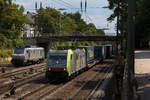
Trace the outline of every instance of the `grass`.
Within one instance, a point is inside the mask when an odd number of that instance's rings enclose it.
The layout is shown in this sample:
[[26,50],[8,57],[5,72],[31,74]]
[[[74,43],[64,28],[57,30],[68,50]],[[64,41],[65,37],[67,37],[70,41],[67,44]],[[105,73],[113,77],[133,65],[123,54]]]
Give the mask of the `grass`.
[[11,49],[3,49],[1,50],[0,51],[0,64],[9,64],[10,62],[10,60],[6,58],[8,58],[11,57],[12,51]]
[[1,62],[0,60],[0,64],[10,64],[10,61],[5,59],[4,58]]
[[6,58],[11,57],[12,51],[11,49],[3,49],[1,50],[0,51],[0,58]]

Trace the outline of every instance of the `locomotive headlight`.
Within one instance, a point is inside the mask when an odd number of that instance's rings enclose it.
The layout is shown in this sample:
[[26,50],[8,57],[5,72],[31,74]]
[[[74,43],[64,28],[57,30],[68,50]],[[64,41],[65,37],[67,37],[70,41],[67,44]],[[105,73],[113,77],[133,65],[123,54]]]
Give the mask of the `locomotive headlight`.
[[51,68],[48,68],[49,71],[51,71]]
[[64,71],[66,71],[66,68],[64,68]]

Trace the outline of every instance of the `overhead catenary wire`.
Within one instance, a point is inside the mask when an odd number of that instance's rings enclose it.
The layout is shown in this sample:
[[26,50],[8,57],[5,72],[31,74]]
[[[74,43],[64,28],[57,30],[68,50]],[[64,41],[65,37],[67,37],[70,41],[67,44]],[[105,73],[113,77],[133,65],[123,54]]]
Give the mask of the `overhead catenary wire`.
[[[94,17],[90,18],[92,17],[87,14],[89,13],[86,13],[87,20],[88,18],[91,22],[92,23],[98,27],[99,25],[92,19],[94,18],[96,20]],[[108,25],[107,23],[107,27],[108,29]],[[109,28],[110,30],[110,27]]]
[[94,23],[92,24],[96,24],[94,25],[98,26],[96,22],[87,14],[86,13],[87,18],[92,22]]
[[74,6],[69,3],[65,1],[61,0],[59,1],[61,1],[65,4],[69,5],[69,6],[74,8],[76,7],[72,7]]
[[57,3],[62,6],[62,5],[68,8],[72,8],[71,9],[73,8],[69,6],[59,2],[55,0],[50,0]]
[[[88,18],[91,22],[94,22],[92,21],[92,18],[89,17],[88,15],[86,14],[88,9],[101,9],[102,8],[103,9],[102,7],[88,7],[87,3],[88,4],[88,1],[87,0],[81,0],[81,2],[80,2],[80,8],[75,8],[75,7],[73,7],[73,5],[69,2],[64,0],[51,0],[52,2],[55,2],[57,4],[61,5],[61,6],[65,6],[66,8],[63,9],[69,10],[68,9],[78,9],[78,11],[81,10],[81,12],[83,13],[82,15],[84,15],[86,18],[85,19],[87,21]],[[36,9],[28,9],[28,10],[36,10]],[[37,4],[36,4],[36,8],[37,8]],[[95,1],[98,1],[98,0]],[[27,10],[27,9],[24,9]],[[36,2],[37,3],[37,2]],[[59,10],[59,9],[58,9]],[[95,23],[95,22],[94,23]]]
[[[79,12],[80,8],[76,8],[72,6],[70,6],[72,5],[66,2],[65,3],[61,0],[56,1],[58,0],[50,0],[56,4],[58,4],[62,6],[67,7],[63,9],[69,10],[70,8],[72,14],[72,12],[73,8],[74,10],[78,10]],[[61,2],[60,3],[60,1],[61,1]]]
[[[81,0],[80,4],[80,8],[76,8],[74,7],[70,4],[62,0],[59,0],[59,3],[58,0],[50,0],[53,2],[62,6],[68,7],[66,9],[66,10],[69,9],[75,9],[79,11],[80,9],[82,13],[83,11],[83,2],[82,1],[84,0]],[[85,6],[84,10],[86,13],[87,9],[99,9],[103,7],[87,7],[87,0],[85,0],[85,3],[84,8]],[[29,9],[32,10],[37,10],[37,1],[35,4],[35,9]],[[60,3],[60,1],[61,1],[61,2]],[[40,2],[40,4],[41,4],[41,3]],[[41,8],[41,5],[40,6]]]

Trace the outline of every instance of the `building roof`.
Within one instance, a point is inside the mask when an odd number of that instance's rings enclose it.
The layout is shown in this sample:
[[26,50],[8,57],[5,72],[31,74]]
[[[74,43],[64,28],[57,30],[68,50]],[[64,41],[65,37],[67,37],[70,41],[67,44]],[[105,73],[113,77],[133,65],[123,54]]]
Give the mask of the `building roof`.
[[29,22],[29,24],[35,24],[34,17],[36,14],[32,12],[27,12],[27,15],[26,16]]

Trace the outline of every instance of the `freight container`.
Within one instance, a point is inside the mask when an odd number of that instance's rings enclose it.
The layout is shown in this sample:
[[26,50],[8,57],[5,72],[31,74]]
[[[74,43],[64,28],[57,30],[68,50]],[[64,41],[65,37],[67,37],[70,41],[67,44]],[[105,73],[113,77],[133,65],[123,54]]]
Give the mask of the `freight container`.
[[90,46],[79,46],[81,47],[77,47],[81,49],[82,48],[86,49],[85,50],[86,60],[86,64],[92,63],[94,60],[94,47]]
[[110,58],[112,55],[112,45],[106,45],[106,51],[107,49],[106,54],[106,58]]
[[94,59],[99,59],[100,61],[103,57],[102,52],[102,46],[94,46]]

